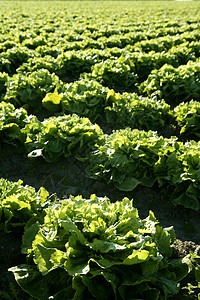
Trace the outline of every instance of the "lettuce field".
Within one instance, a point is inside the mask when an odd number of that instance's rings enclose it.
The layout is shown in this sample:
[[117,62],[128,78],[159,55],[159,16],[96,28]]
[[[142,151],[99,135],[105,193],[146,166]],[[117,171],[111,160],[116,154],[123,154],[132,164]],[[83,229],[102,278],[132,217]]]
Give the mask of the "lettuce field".
[[0,265],[0,299],[4,300],[135,300],[200,299],[200,70],[200,1],[150,1],[1,1],[0,16]]

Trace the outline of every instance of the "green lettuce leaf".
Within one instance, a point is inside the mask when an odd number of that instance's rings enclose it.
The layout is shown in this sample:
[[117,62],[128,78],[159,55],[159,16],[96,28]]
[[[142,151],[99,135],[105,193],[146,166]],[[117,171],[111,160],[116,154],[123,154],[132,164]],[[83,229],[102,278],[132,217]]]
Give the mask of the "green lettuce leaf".
[[[128,198],[112,203],[106,198],[99,198],[95,195],[91,195],[90,199],[84,199],[80,196],[65,199],[56,204],[45,209],[44,221],[31,219],[25,229],[22,251],[27,253],[27,264],[9,269],[15,274],[16,280],[24,290],[38,299],[49,299],[53,297],[57,298],[65,293],[69,293],[68,299],[122,299],[148,299],[148,290],[150,299],[166,299],[170,295],[175,295],[178,291],[178,281],[185,277],[191,269],[189,259],[175,260],[171,257],[172,253],[171,246],[175,237],[173,227],[162,229],[159,225],[152,211],[144,221],[139,218],[137,209],[133,207],[132,202]],[[57,278],[55,282],[49,283],[53,278]],[[41,295],[38,291],[43,286]]]

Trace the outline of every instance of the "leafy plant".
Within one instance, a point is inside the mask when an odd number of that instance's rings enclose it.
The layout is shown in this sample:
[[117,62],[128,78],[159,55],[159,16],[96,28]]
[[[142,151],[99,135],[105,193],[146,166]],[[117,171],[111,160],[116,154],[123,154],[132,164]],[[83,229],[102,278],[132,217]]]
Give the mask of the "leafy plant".
[[4,101],[13,103],[15,107],[19,107],[24,106],[28,109],[33,109],[36,111],[41,110],[42,106],[42,100],[47,93],[55,90],[57,85],[59,86],[60,84],[59,78],[55,74],[51,74],[48,70],[44,69],[39,70],[34,72],[30,74],[25,75],[21,74],[16,74],[8,80],[6,84],[7,88],[6,95],[5,93]]
[[118,93],[117,95],[113,90],[109,92],[108,97],[110,94],[110,100],[111,104],[105,108],[105,110],[107,121],[115,129],[130,127],[134,129],[136,128],[142,130],[148,131],[149,130],[154,130],[161,131],[164,126],[174,123],[174,118],[171,110],[169,105],[163,100],[158,100],[155,98],[147,98],[140,96],[135,93],[124,93],[121,95]]
[[5,41],[0,43],[0,52],[5,52],[9,49],[13,48],[13,47],[17,46],[17,45],[16,41],[7,40]]
[[169,140],[161,150],[159,159],[156,163],[154,167],[155,174],[160,187],[162,187],[162,190],[165,195],[169,195],[172,202],[176,205],[182,205],[187,208],[198,210],[200,206],[199,200],[200,198],[199,179],[200,181],[199,172],[200,160],[199,156],[200,150],[200,142],[191,141],[184,143],[178,142],[175,140]]
[[34,56],[34,52],[29,49],[25,47],[22,47],[18,45],[8,50],[3,54],[4,59],[6,59],[9,61],[8,70],[9,75],[11,75],[15,74],[17,68],[24,63],[27,62],[28,59]]
[[0,141],[15,144],[15,140],[19,140],[24,143],[24,137],[22,133],[21,132],[21,128],[23,128],[26,123],[26,121],[28,117],[27,111],[23,108],[15,109],[14,105],[10,104],[12,103],[7,103],[3,101],[0,104],[0,132],[1,134]]
[[10,269],[14,274],[19,285],[28,293],[40,300],[49,299],[64,299],[67,294],[67,299],[139,299],[167,299],[167,295],[174,295],[178,293],[178,282],[190,272],[191,264],[189,258],[172,259],[172,250],[171,246],[175,237],[173,227],[161,229],[152,211],[145,220],[140,220],[137,209],[133,207],[132,202],[127,198],[112,204],[108,198],[100,198],[94,195],[88,199],[84,199],[80,196],[65,199],[54,206],[47,208],[44,224],[40,225],[38,231],[33,230],[34,223],[26,228],[23,238],[22,252],[28,253],[27,264],[17,266]]
[[88,117],[93,123],[98,119],[103,119],[103,108],[107,105],[108,99],[108,95],[109,89],[104,87],[96,81],[88,79],[83,79],[73,83],[67,84],[63,87],[62,100],[61,99],[62,108],[63,112],[73,114],[71,113],[75,113],[81,116]]
[[98,81],[102,84],[111,88],[123,88],[134,87],[135,85],[136,79],[137,77],[135,73],[135,69],[134,62],[133,64],[129,58],[123,57],[124,58],[119,58],[115,60],[109,59],[106,60],[102,62],[95,64],[91,69],[91,73],[85,76],[87,78],[92,78]]
[[49,204],[48,199],[49,194],[42,186],[37,193],[33,187],[26,185],[24,187],[22,179],[17,182],[12,182],[2,178],[0,180],[0,230],[10,231],[14,228],[19,227],[24,227],[26,224],[32,217],[39,216],[47,203]]
[[0,71],[0,99],[2,99],[6,91],[6,85],[5,87],[6,82],[10,79],[9,78],[8,74],[4,72],[2,74]]
[[57,58],[58,55],[61,54],[62,50],[63,49],[61,49],[57,46],[56,45],[51,47],[50,47],[47,45],[41,45],[39,46],[35,49],[35,51],[36,53],[40,55],[40,56],[45,58],[46,56],[50,55],[52,57]]
[[175,57],[177,62],[177,64],[171,64],[175,67],[179,67],[178,66],[187,64],[190,61],[194,61],[196,60],[195,49],[195,43],[199,43],[195,41],[193,46],[192,43],[188,41],[187,41],[185,42],[184,42],[175,47],[174,45],[167,53],[171,58]]
[[56,93],[47,93],[45,97],[42,99],[42,103],[43,107],[52,112],[62,111],[61,110],[61,102],[62,96],[55,92]]
[[64,157],[68,157],[73,154],[79,159],[82,160],[87,159],[89,154],[95,146],[96,143],[102,143],[104,139],[103,132],[97,124],[92,124],[88,118],[82,118],[74,114],[75,115],[68,115],[56,117],[51,117],[41,122],[36,118],[32,118],[29,124],[28,123],[22,131],[22,133],[26,135],[26,140],[25,144],[28,152],[30,152],[28,156],[33,157],[43,156],[49,163],[56,160],[63,155]]
[[182,65],[177,68],[166,64],[158,70],[153,70],[145,82],[144,82],[139,86],[139,90],[143,93],[147,93],[148,96],[155,95],[162,99],[163,98],[168,103],[172,105],[178,104],[183,101],[188,101],[192,99],[199,100],[200,85],[199,81],[200,75],[200,62],[198,61],[194,62],[190,61],[186,65]]
[[80,77],[80,74],[86,72],[90,72],[92,63],[93,63],[91,60],[83,57],[79,54],[77,54],[77,51],[66,51],[68,52],[61,53],[57,58],[58,69],[55,73],[65,82],[70,82],[76,80]]
[[190,102],[186,103],[183,102],[179,105],[174,108],[174,115],[178,124],[180,127],[180,135],[186,139],[186,138],[199,140],[200,136],[200,102],[192,100]]
[[58,68],[58,66],[55,58],[49,55],[44,56],[46,57],[41,57],[36,55],[36,56],[32,58],[32,57],[30,58],[17,69],[17,73],[20,74],[24,74],[37,71],[41,69],[45,69],[49,71],[51,73],[56,73],[56,71]]
[[190,260],[193,266],[192,270],[181,283],[181,288],[180,292],[184,297],[184,299],[199,299],[200,297],[200,266],[199,262],[200,256],[191,252],[190,255]]
[[[163,65],[167,64],[177,68],[182,64],[186,64],[190,60],[196,61],[194,53],[190,47],[189,49],[189,41],[173,47],[169,51],[165,51],[164,46],[157,40],[150,40],[148,41],[141,41],[138,45],[142,44],[147,46],[147,50],[149,47],[149,51],[145,52],[139,49],[134,49],[138,52],[130,52],[127,45],[127,51],[126,56],[128,56],[130,60],[134,63],[135,67],[135,73],[137,74],[139,83],[146,80],[148,75],[150,74],[152,70],[156,70],[160,69]],[[157,51],[160,46],[160,51]]]
[[23,41],[22,45],[30,49],[35,49],[39,46],[48,44],[47,43],[47,41],[45,37],[45,36],[34,36],[36,37],[27,38]]
[[95,150],[90,157],[90,164],[88,168],[88,176],[92,178],[105,181],[108,183],[113,183],[116,188],[125,191],[132,191],[140,184],[151,188],[156,181],[161,188],[163,195],[167,195],[174,204],[182,205],[186,208],[198,210],[199,206],[200,191],[199,186],[199,172],[200,160],[199,155],[200,143],[193,141],[182,143],[177,141],[177,138],[173,137],[170,139],[159,137],[156,132],[148,131],[148,132],[128,128],[114,132],[110,135],[105,137],[106,139],[103,145],[97,144]]
[[109,183],[113,182],[114,185],[119,189],[125,191],[131,191],[139,184],[146,186],[152,187],[156,179],[154,172],[154,165],[159,158],[159,153],[160,149],[165,142],[164,138],[158,136],[156,132],[148,131],[149,132],[141,131],[136,129],[132,130],[129,128],[113,132],[110,136],[106,136],[106,142],[102,145],[97,145],[96,149],[90,159],[90,166],[87,173],[93,178],[102,179]]

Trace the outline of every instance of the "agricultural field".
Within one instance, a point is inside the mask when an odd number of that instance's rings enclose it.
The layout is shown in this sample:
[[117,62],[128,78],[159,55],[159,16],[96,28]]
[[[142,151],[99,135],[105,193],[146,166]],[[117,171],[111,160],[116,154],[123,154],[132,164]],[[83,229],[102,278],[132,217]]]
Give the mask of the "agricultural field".
[[200,2],[195,1],[1,1],[0,14],[0,240],[0,299],[15,300],[95,300],[129,300],[200,299],[200,64]]

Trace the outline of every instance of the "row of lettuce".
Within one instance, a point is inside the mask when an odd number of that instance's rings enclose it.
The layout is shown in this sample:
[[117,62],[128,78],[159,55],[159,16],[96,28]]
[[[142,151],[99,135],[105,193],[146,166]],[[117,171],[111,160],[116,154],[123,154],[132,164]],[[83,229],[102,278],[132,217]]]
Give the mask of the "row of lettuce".
[[54,116],[45,119],[41,122],[35,115],[28,115],[24,108],[15,109],[13,105],[9,103],[1,102],[1,141],[4,142],[14,144],[31,158],[43,157],[46,161],[51,162],[61,158],[66,158],[72,156],[82,162],[87,162],[88,166],[87,171],[87,176],[98,180],[102,180],[109,184],[111,183],[120,190],[127,191],[132,191],[137,185],[141,185],[151,187],[155,184],[159,185],[162,191],[170,195],[170,198],[173,203],[182,205],[187,208],[199,209],[200,187],[200,175],[199,171],[200,163],[200,142],[194,140],[183,142],[179,141],[177,137],[165,138],[162,136],[158,135],[156,131],[147,131],[128,128],[116,130],[109,134],[105,134],[99,126],[91,122],[88,118],[79,116],[75,114]]
[[[39,13],[34,6],[31,12],[26,5],[8,10],[0,18],[1,27],[0,32],[0,72],[6,72],[11,78],[14,74],[29,75],[39,69],[44,68],[58,76],[60,80],[69,81],[77,80],[82,73],[88,73],[92,77],[104,84],[122,89],[138,89],[138,83],[144,82],[153,70],[157,70],[166,64],[176,68],[191,61],[196,62],[200,52],[198,15],[192,16],[189,12],[195,12],[199,7],[188,8],[187,12],[183,7],[179,12],[181,19],[172,19],[161,9],[153,13],[154,17],[147,22],[146,18],[141,17],[141,11],[134,7],[128,9],[123,7],[117,19],[112,7],[99,9],[88,7],[82,7],[82,17],[70,7],[66,10],[63,6],[58,14],[54,9],[46,12],[46,8],[41,6]],[[172,85],[177,86],[180,79],[176,78],[177,82]],[[175,11],[171,10],[170,15],[176,15]],[[184,69],[179,72],[188,73]],[[143,92],[144,86],[139,92]],[[169,72],[174,73],[174,69]],[[14,76],[13,81],[17,80]],[[110,9],[112,13],[108,14]],[[150,14],[149,10],[146,15]]]
[[[24,126],[23,119],[27,118],[27,110],[29,114],[37,114],[43,112],[51,114],[76,114],[80,116],[89,118],[91,122],[103,123],[113,129],[135,128],[146,131],[151,130],[157,131],[161,134],[176,135],[182,140],[190,139],[199,140],[199,136],[200,122],[199,118],[200,110],[199,94],[200,86],[200,63],[188,63],[185,73],[181,71],[180,74],[173,67],[165,65],[158,71],[153,71],[151,75],[151,81],[149,76],[148,80],[141,85],[141,89],[148,93],[148,97],[129,92],[118,93],[111,89],[104,86],[93,78],[83,78],[72,83],[65,84],[54,74],[45,69],[41,69],[33,72],[27,75],[18,74],[10,77],[5,73],[0,73],[0,83],[1,101],[0,105],[1,123],[1,129],[10,123],[14,123],[19,124],[20,128]],[[179,103],[172,110],[172,106],[163,99],[158,99],[158,94],[166,99],[175,99]],[[14,115],[18,113],[20,109],[21,114],[20,118]],[[178,73],[177,78],[177,85],[175,84],[176,80],[175,72]],[[191,100],[191,98],[196,98],[196,100]],[[186,101],[181,103],[181,99]]]
[[[102,76],[106,84],[122,84],[120,80],[112,82],[115,73],[115,77],[124,76],[122,88],[126,88],[131,86],[138,82],[142,82],[147,79],[148,75],[154,70],[160,69],[163,65],[168,64],[177,69],[180,65],[184,65],[191,61],[195,62],[200,56],[200,46],[199,37],[195,40],[179,38],[179,43],[173,43],[172,37],[164,37],[169,40],[164,42],[151,40],[141,42],[143,46],[139,47],[128,45],[124,48],[114,47],[98,49],[92,46],[82,49],[70,49],[64,50],[57,45],[55,47],[40,45],[35,49],[30,49],[24,46],[18,45],[14,46],[12,45],[4,52],[0,53],[1,62],[0,71],[8,73],[11,76],[15,74],[28,74],[42,68],[46,68],[52,73],[54,72],[61,80],[66,80],[67,75],[71,81],[76,80],[83,72],[91,73],[91,76],[98,77]],[[106,71],[114,74],[110,77],[111,82],[106,81]],[[165,44],[171,45],[167,48]]]
[[[137,56],[141,55],[141,60],[146,58],[147,61],[150,61],[150,56],[154,54],[152,61],[157,59],[160,52],[160,63],[162,62],[161,59],[169,62],[171,61],[175,64],[179,62],[184,63],[188,58],[193,59],[195,57],[199,57],[199,35],[195,37],[190,34],[183,36],[178,36],[174,37],[166,36],[158,39],[146,40],[133,44],[135,45],[127,44],[125,47],[121,48],[117,45],[113,45],[101,47],[94,47],[94,45],[88,45],[85,47],[73,47],[73,42],[70,43],[71,47],[70,49],[66,48],[62,48],[59,44],[54,46],[44,45],[42,43],[38,43],[37,47],[30,48],[26,45],[14,43],[9,40],[2,43],[0,50],[2,63],[1,70],[6,70],[11,73],[21,65],[29,60],[30,64],[35,56],[38,58],[44,57],[47,55],[51,56],[53,62],[58,64],[60,60],[60,56],[65,53],[77,53],[77,59],[89,55],[88,50],[89,48],[91,51],[91,59],[87,63],[91,65],[97,62],[101,59],[105,60],[111,56],[118,57],[124,53],[131,53],[137,63],[137,57]],[[139,62],[142,66],[142,62],[138,61]]]
[[157,32],[156,33],[140,31],[139,33],[135,30],[129,33],[123,33],[124,29],[120,29],[121,33],[115,35],[114,31],[109,32],[108,30],[106,34],[111,36],[106,37],[99,30],[96,37],[93,31],[93,37],[88,36],[88,34],[84,32],[82,36],[77,34],[72,31],[59,33],[58,30],[54,35],[43,34],[40,32],[28,32],[27,36],[25,31],[21,32],[17,31],[13,33],[10,32],[3,36],[0,35],[0,52],[4,54],[9,49],[16,47],[24,47],[30,50],[36,50],[36,52],[41,49],[46,49],[51,47],[52,49],[57,50],[57,54],[64,51],[85,49],[89,48],[96,49],[107,49],[116,47],[125,50],[128,46],[134,52],[138,51],[147,53],[151,51],[160,52],[170,50],[172,47],[177,46],[185,42],[197,42],[199,39],[199,30],[197,24],[193,24],[193,27],[196,27],[181,33],[173,33],[171,29],[163,30],[161,34]]
[[24,264],[10,267],[9,271],[13,272],[18,283],[27,293],[39,300],[54,299],[84,299],[139,299],[166,299],[177,294],[182,286],[182,280],[187,278],[188,274],[193,274],[195,281],[194,289],[198,287],[200,280],[200,267],[196,262],[197,256],[192,254],[179,258],[175,257],[172,245],[175,238],[175,233],[173,227],[165,228],[160,227],[157,220],[151,210],[148,217],[142,220],[132,202],[127,198],[112,204],[108,198],[99,198],[95,195],[91,195],[90,199],[85,199],[80,196],[71,196],[67,199],[59,200],[52,196],[43,188],[36,192],[34,188],[23,184],[21,180],[17,182],[11,182],[1,178],[0,183],[0,229],[9,232],[21,229],[23,233],[21,251],[26,259]]
[[[45,12],[37,13],[33,10],[33,16],[30,11],[23,14],[23,8],[18,14],[2,15],[0,22],[2,24],[0,32],[0,51],[4,51],[9,46],[18,44],[34,49],[41,45],[59,46],[59,48],[67,49],[94,48],[102,49],[106,47],[116,47],[123,48],[127,45],[134,45],[141,42],[151,40],[154,42],[158,40],[157,44],[168,36],[172,37],[176,40],[182,38],[183,40],[188,39],[193,40],[199,36],[198,13],[195,18],[190,17],[190,22],[185,20],[186,14],[179,20],[165,20],[163,24],[161,15],[159,21],[155,19],[148,22],[145,19],[137,21],[131,17],[133,12],[129,9],[128,14],[122,10],[120,14],[121,20],[118,14],[116,23],[109,15],[104,24],[102,21],[102,15],[98,12],[90,17],[78,16],[71,12],[63,10],[60,15],[49,12],[49,16]],[[104,22],[106,17],[104,12]],[[140,44],[135,46],[140,47]]]
[[[119,57],[114,58],[113,53],[118,51],[118,49],[112,49],[112,53],[104,52],[100,54],[95,51],[71,52],[67,52],[63,53],[56,58],[49,55],[42,57],[27,58],[27,62],[22,63],[23,57],[22,53],[26,55],[23,48],[13,49],[13,60],[2,59],[0,78],[0,99],[12,103],[17,107],[25,106],[29,107],[36,112],[41,108],[41,101],[48,92],[56,92],[70,98],[70,88],[74,94],[77,88],[77,95],[83,93],[78,86],[83,86],[83,82],[88,89],[88,93],[101,90],[104,96],[104,87],[113,88],[115,91],[136,93],[141,96],[153,98],[154,97],[159,100],[163,99],[173,108],[183,102],[187,102],[192,100],[199,101],[200,81],[200,59],[190,53],[187,47],[181,47],[181,49],[175,49],[171,55],[167,52],[145,54],[141,52],[130,53],[130,52],[120,53]],[[106,53],[107,58],[103,61],[101,56]],[[89,81],[96,81],[101,85],[93,84]],[[71,82],[71,86],[64,83]],[[179,61],[180,57],[184,62]],[[64,105],[65,112],[67,105]],[[86,81],[79,83],[80,80]],[[11,69],[13,69],[13,75]]]

